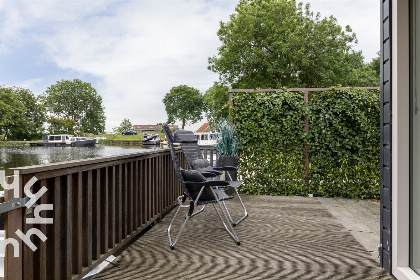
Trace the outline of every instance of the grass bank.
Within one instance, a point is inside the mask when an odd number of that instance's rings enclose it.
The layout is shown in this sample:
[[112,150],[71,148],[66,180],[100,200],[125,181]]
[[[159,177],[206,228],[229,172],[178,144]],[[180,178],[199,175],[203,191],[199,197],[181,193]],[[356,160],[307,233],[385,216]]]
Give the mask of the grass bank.
[[24,141],[0,141],[0,147],[21,147],[26,146],[24,145],[28,142]]

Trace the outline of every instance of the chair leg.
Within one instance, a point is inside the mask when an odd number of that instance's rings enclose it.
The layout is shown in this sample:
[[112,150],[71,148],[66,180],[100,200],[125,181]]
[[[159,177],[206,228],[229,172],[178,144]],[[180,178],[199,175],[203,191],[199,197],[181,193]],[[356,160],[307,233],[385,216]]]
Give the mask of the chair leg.
[[174,241],[172,243],[171,233],[171,229],[174,222],[181,208],[185,208],[190,206],[183,205],[182,202],[182,197],[184,196],[180,196],[179,198],[178,196],[178,202],[179,206],[175,213],[174,217],[173,217],[169,226],[167,230],[170,246],[171,249],[173,250],[176,243],[185,225],[189,218],[188,213],[186,216],[185,220],[180,229]]
[[226,206],[223,206],[223,203],[220,202],[213,188],[211,188],[211,189],[213,193],[216,198],[217,203],[216,204],[218,204],[220,208],[220,211],[223,213],[224,219],[217,208],[215,204],[214,203],[213,205],[219,217],[225,228],[225,229],[228,233],[239,246],[240,244],[240,243],[239,239],[236,234],[231,223],[229,223],[228,212]]
[[[224,209],[224,210],[227,214],[228,219],[232,225],[234,224],[233,220],[226,205],[224,201],[219,202],[223,205]],[[219,189],[219,187],[214,187],[217,189]]]
[[243,203],[243,202],[237,190],[237,188],[235,188],[235,191],[240,202],[243,208],[244,212],[244,216],[241,217],[238,221],[234,222],[231,220],[233,226],[236,226],[237,225],[247,217],[248,215],[247,211],[244,204]]
[[204,206],[199,210],[193,213],[191,216],[192,217],[202,212],[203,211],[204,211],[206,205],[202,205]]
[[[244,216],[243,216],[238,220],[235,222],[233,222],[233,220],[230,215],[229,215],[229,219],[231,222],[233,227],[237,225],[247,217],[248,215],[247,211],[239,194],[236,187],[234,188],[238,198],[243,208],[244,212]],[[232,178],[229,172],[230,171],[226,171],[227,174],[230,180],[232,180]],[[229,212],[227,213],[229,214]]]
[[234,222],[226,205],[224,201],[221,202],[223,205],[227,214],[228,219],[234,228],[237,225],[247,217],[248,215],[247,211],[239,194],[237,190],[237,188],[234,188],[238,198],[242,206],[244,211],[244,215],[238,220],[235,222]]
[[[203,191],[205,187],[202,187],[198,195],[194,204],[187,206],[188,205],[183,205],[182,200],[182,196],[178,197],[179,206],[167,230],[170,247],[173,250],[189,218],[200,213],[204,210],[204,207],[197,211],[193,213],[191,208],[197,206],[197,202]],[[213,188],[210,188],[217,201],[213,205],[228,234],[233,238],[237,245],[240,245],[240,241],[235,232],[231,223],[229,223],[228,211],[226,207],[223,202],[220,202]],[[171,233],[171,229],[174,222],[181,208],[186,208],[189,207],[190,209],[186,216],[184,221],[180,228],[176,237],[174,241],[172,241]],[[220,211],[217,208],[215,204],[218,204],[220,208]],[[220,212],[222,212],[223,216],[222,215]]]
[[[197,197],[196,201],[192,205],[190,201],[189,206],[183,204],[182,200],[183,196],[180,196],[176,199],[178,199],[179,206],[173,218],[172,219],[170,224],[167,230],[168,234],[169,244],[170,242],[170,247],[173,251],[175,245],[179,238],[186,224],[190,217],[192,217],[200,213],[204,210],[204,206],[199,210],[195,212],[192,212],[194,207],[198,205],[197,204],[198,199],[201,195],[205,187],[202,187]],[[189,210],[182,225],[181,226],[176,237],[174,241],[172,241],[171,234],[171,228],[181,208],[189,208]]]

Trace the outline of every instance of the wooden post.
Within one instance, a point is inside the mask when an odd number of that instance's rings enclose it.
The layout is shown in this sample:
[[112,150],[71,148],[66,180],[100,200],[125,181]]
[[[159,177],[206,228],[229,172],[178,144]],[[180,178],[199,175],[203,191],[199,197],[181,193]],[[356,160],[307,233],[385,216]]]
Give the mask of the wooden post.
[[[305,144],[305,159],[304,174],[305,176],[304,181],[305,179],[307,186],[309,183],[309,147],[307,141]],[[309,105],[309,92],[307,89],[304,93],[304,105],[307,106]],[[305,127],[305,132],[308,136],[309,130],[309,124],[308,115],[305,115],[305,121],[304,119]]]
[[116,222],[116,196],[115,192],[116,184],[116,165],[108,167],[107,175],[108,174],[109,175],[108,180],[108,185],[109,189],[108,194],[108,206],[109,204],[108,213],[108,248],[112,248],[115,246],[116,236],[116,232],[115,228]]
[[72,183],[73,192],[72,195],[72,209],[73,213],[72,220],[73,225],[72,240],[72,270],[73,274],[78,274],[82,272],[82,238],[83,218],[82,220],[83,212],[82,206],[83,194],[83,185],[82,172],[80,172],[73,174]]
[[233,107],[233,92],[229,92],[229,119],[231,126],[233,125],[233,121],[231,111]]
[[[14,246],[11,244],[7,245],[5,249],[5,259],[4,270],[5,279],[23,279],[23,241],[14,233],[18,230],[23,230],[23,207],[15,210],[5,213],[5,232],[6,234],[5,238],[15,238],[18,242],[18,246],[17,250],[19,254],[19,257],[14,257]],[[23,197],[23,176],[16,175],[18,176],[12,176],[6,177],[6,184],[12,184],[15,180],[19,180],[19,197]],[[6,190],[4,200],[7,201],[15,199],[13,190]]]

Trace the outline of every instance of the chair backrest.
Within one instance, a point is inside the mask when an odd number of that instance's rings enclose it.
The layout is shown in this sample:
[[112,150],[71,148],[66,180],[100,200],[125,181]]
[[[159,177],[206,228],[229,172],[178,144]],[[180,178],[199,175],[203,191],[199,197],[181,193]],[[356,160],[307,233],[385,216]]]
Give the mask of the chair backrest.
[[204,159],[202,153],[198,144],[198,141],[196,137],[192,131],[184,130],[179,130],[175,132],[176,137],[180,143],[188,165],[189,165],[190,169],[194,169],[192,165],[195,160],[198,159]]
[[184,142],[184,143],[188,142],[193,143],[198,143],[198,141],[196,137],[192,131],[186,130],[177,130],[174,134],[176,135],[177,139],[179,139],[180,142]]
[[190,197],[190,195],[187,188],[186,187],[184,182],[185,182],[181,172],[181,168],[179,162],[175,149],[174,144],[173,146],[174,137],[169,127],[166,123],[163,123],[162,126],[164,132],[168,143],[168,147],[170,148],[172,160],[176,174],[181,183],[183,190],[184,193],[189,197]]

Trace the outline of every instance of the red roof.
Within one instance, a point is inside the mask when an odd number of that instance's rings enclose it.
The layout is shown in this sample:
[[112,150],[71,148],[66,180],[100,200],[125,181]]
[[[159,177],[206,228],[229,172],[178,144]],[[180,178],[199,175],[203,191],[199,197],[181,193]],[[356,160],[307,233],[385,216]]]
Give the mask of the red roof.
[[207,129],[208,129],[210,124],[209,123],[209,122],[205,123],[195,132],[203,132]]

